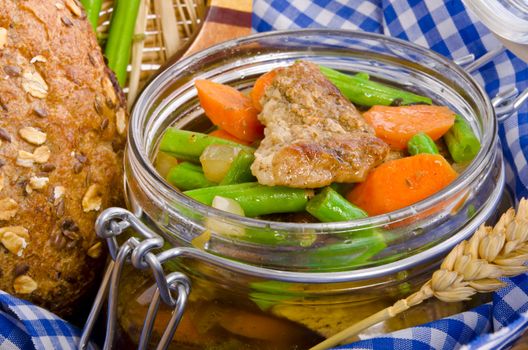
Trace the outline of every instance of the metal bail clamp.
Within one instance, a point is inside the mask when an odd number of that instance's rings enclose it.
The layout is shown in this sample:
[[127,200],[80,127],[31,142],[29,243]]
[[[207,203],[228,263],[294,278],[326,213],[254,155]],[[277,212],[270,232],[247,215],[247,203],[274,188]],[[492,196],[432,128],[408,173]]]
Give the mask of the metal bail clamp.
[[[156,281],[156,290],[146,316],[140,338],[139,349],[146,349],[148,345],[152,328],[159,308],[160,300],[175,310],[156,349],[167,349],[183,314],[190,291],[191,282],[185,275],[179,272],[175,272],[165,276],[161,262],[152,250],[162,248],[164,243],[163,238],[153,232],[131,213],[123,208],[109,208],[100,215],[96,222],[96,232],[99,237],[106,239],[112,260],[108,264],[102,282],[83,330],[79,344],[79,349],[86,349],[89,345],[89,340],[95,323],[105,302],[108,301],[108,313],[106,325],[106,335],[103,349],[108,350],[112,348],[114,340],[117,318],[117,300],[119,284],[124,265],[128,263],[139,269],[150,269]],[[117,237],[130,227],[136,234],[128,239],[120,246],[117,241]]]
[[[526,89],[520,93],[515,87],[510,89],[498,92],[491,102],[497,116],[498,122],[504,122],[521,108],[521,107],[528,99],[528,89]],[[503,45],[492,50],[491,50],[477,59],[476,60],[474,54],[467,55],[454,60],[454,62],[460,66],[469,73],[473,73],[486,64],[494,60],[499,55],[503,53],[506,49]]]

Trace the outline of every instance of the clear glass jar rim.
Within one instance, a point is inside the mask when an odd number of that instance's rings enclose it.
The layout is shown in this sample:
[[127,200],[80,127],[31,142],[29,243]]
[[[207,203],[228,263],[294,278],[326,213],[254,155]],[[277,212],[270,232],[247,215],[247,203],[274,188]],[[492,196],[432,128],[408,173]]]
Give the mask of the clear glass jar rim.
[[[494,110],[489,99],[483,90],[468,73],[453,62],[429,49],[407,41],[378,34],[359,31],[330,29],[299,29],[255,34],[245,37],[224,42],[194,54],[168,66],[162,71],[146,86],[133,107],[129,128],[128,156],[132,155],[147,172],[145,179],[150,185],[168,192],[181,204],[187,208],[209,216],[222,217],[241,224],[256,228],[265,227],[275,229],[296,231],[309,229],[318,232],[326,232],[332,230],[346,230],[368,225],[377,226],[399,221],[429,209],[441,202],[460,192],[475,180],[489,164],[497,139],[497,122]],[[201,60],[216,53],[236,48],[238,46],[264,39],[288,36],[303,37],[324,36],[370,40],[374,40],[399,45],[402,49],[409,50],[427,56],[448,67],[460,76],[473,87],[480,101],[474,101],[478,104],[482,102],[481,111],[486,116],[482,119],[489,122],[483,126],[483,137],[481,141],[481,149],[473,161],[459,177],[451,184],[436,194],[425,199],[413,205],[389,213],[347,222],[319,223],[299,223],[277,222],[237,216],[205,205],[195,201],[176,190],[170,185],[158,174],[149,158],[148,153],[141,137],[141,116],[146,114],[148,110],[150,99],[155,96],[170,82],[171,78],[183,72],[188,64]]]

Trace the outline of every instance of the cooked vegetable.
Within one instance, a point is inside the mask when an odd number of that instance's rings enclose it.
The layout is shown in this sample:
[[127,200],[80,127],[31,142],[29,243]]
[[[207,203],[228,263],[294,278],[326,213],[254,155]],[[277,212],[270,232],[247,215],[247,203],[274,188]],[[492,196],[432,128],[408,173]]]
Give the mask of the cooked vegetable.
[[81,0],[81,2],[85,9],[87,18],[95,32],[97,28],[98,24],[99,16],[102,4],[102,0]]
[[[366,261],[374,255],[386,247],[383,235],[373,228],[367,228],[349,232],[345,232],[339,235],[347,238],[347,243],[339,243],[320,248],[315,251],[309,253],[309,262],[311,266],[322,267],[333,267],[337,268],[350,267]],[[367,217],[368,215],[365,211],[352,204],[331,188],[327,187],[308,202],[306,210],[322,222],[334,222],[354,220]]]
[[478,138],[477,138],[468,122],[458,115],[456,115],[454,124],[443,137],[447,145],[450,154],[454,161],[458,163],[466,162],[472,160],[477,154],[480,149],[480,143]]
[[174,157],[164,152],[158,152],[154,163],[155,167],[158,172],[162,177],[166,178],[170,170],[174,167],[178,165],[178,160]]
[[255,282],[250,283],[251,292],[249,294],[250,299],[262,310],[264,311],[268,310],[275,305],[287,300],[294,299],[299,296],[302,297],[302,292],[295,291],[291,283],[271,280],[267,280],[263,281]]
[[432,154],[439,154],[438,148],[435,143],[426,133],[420,132],[412,137],[407,144],[407,148],[410,155],[414,155],[423,153]]
[[420,103],[431,104],[432,102],[430,98],[414,94],[404,90],[394,88],[378,82],[370,81],[367,73],[359,73],[354,76],[342,73],[327,67],[321,66],[321,71],[341,92],[345,96],[353,103],[366,106],[381,105],[391,105],[397,101],[402,105]]
[[[226,222],[222,220],[210,217],[206,219],[205,226],[210,230],[214,232],[226,235],[239,236],[243,236],[245,232],[244,228],[241,226]],[[223,211],[241,216],[245,215],[244,211],[240,205],[236,200],[230,198],[219,196],[214,196],[211,206],[215,208]]]
[[[192,198],[210,206],[214,197],[219,196],[235,200],[248,217],[272,214],[305,212],[322,222],[348,221],[389,212],[413,204],[441,190],[456,178],[457,172],[440,154],[435,141],[445,135],[451,153],[458,153],[460,160],[475,149],[470,126],[447,107],[431,105],[431,99],[371,81],[367,73],[362,72],[352,76],[306,62],[297,62],[289,68],[271,71],[259,77],[249,97],[229,86],[206,80],[194,81],[204,113],[220,128],[208,135],[171,128],[167,130],[160,144],[160,150],[182,160],[201,161],[202,171],[183,166],[172,170],[173,183]],[[305,188],[323,187],[332,181],[312,187],[308,179],[315,171],[312,165],[299,174],[295,173],[304,159],[302,155],[310,150],[310,159],[320,159],[314,155],[322,149],[320,142],[310,139],[304,144],[299,141],[305,134],[294,135],[295,147],[280,148],[273,142],[266,146],[283,151],[274,163],[258,168],[259,154],[255,155],[255,149],[241,144],[260,140],[263,126],[256,117],[266,88],[273,82],[283,90],[298,91],[297,87],[303,87],[302,93],[295,95],[298,100],[285,99],[284,105],[301,104],[313,95],[313,91],[328,93],[328,98],[339,96],[337,104],[318,102],[319,109],[330,113],[336,105],[351,106],[350,119],[358,118],[373,127],[377,136],[371,138],[383,145],[384,150],[355,151],[363,156],[378,155],[387,162],[369,172],[365,181],[356,185],[350,184],[364,179],[353,180],[340,178],[334,180],[349,183],[332,184],[308,201],[314,192]],[[354,102],[368,105],[377,103],[361,116],[328,82],[327,78],[345,91]],[[261,119],[267,112],[271,121],[290,119],[289,109],[274,111],[267,108],[260,115]],[[256,167],[267,175],[277,167],[276,163],[290,156],[288,164],[272,173],[271,180],[263,176],[258,178],[261,183],[254,183]],[[402,158],[406,149],[411,157],[386,161],[385,157],[388,143]],[[255,233],[248,230],[244,238],[269,241],[268,234]],[[177,181],[187,181],[192,171],[198,172],[195,182],[177,185]],[[367,227],[350,235],[373,235],[375,230]],[[295,81],[281,85],[283,80],[274,80],[279,73]],[[278,122],[277,140],[284,135],[284,125]],[[291,179],[293,173],[300,178],[291,186],[284,178]],[[336,144],[331,144],[332,156],[336,151]],[[187,172],[186,176],[178,175],[177,170]],[[470,140],[467,150],[463,145],[465,140]],[[393,106],[397,104],[413,104],[405,106]],[[342,196],[346,192],[349,202]],[[266,136],[271,138],[269,129]],[[311,149],[312,143],[318,147]]]
[[368,261],[375,255],[387,247],[383,235],[375,229],[366,229],[350,233],[346,242],[327,245],[320,248],[307,254],[308,261],[306,265],[312,268],[331,269],[335,269],[339,270],[348,269]]
[[236,137],[245,141],[252,142],[257,140],[263,137],[263,126],[257,118],[258,112],[253,105],[251,99],[234,88],[229,86],[206,80],[196,80],[195,85],[201,105],[204,110],[205,114],[213,123]]
[[368,73],[364,72],[359,72],[354,75],[354,77],[355,77],[359,79],[369,80],[370,79],[370,75]]
[[229,170],[233,161],[241,150],[241,146],[237,146],[218,144],[213,144],[205,148],[200,157],[200,159],[205,177],[210,181],[219,183],[225,176]]
[[258,111],[262,111],[262,106],[260,102],[265,93],[266,87],[270,86],[277,73],[275,69],[260,76],[256,81],[251,92],[251,96],[253,105]]
[[220,183],[220,185],[227,185],[241,183],[252,182],[256,180],[254,176],[252,175],[250,167],[253,162],[255,158],[253,153],[245,150],[241,150],[236,157],[232,162],[231,165],[226,174]]
[[206,205],[211,205],[212,201],[215,196],[221,196],[234,199],[240,204],[247,216],[251,217],[268,214],[277,213],[286,213],[303,211],[309,198],[313,192],[309,190],[289,188],[278,186],[272,187],[261,185],[257,183],[245,183],[241,184],[209,187],[183,192],[188,196]]
[[455,114],[448,107],[440,106],[419,105],[394,107],[388,106],[375,106],[371,108],[363,114],[366,121],[374,127],[377,136],[389,144],[393,149],[400,150],[405,149],[409,140],[416,134],[423,131],[435,141],[441,137],[453,126],[455,119]]
[[[301,344],[306,342],[306,331],[296,324],[291,321],[282,318],[278,318],[249,312],[238,309],[230,311],[224,308],[220,314],[219,325],[231,333],[239,335],[248,338],[271,342],[285,342]],[[280,346],[275,348],[281,348]]]
[[354,185],[350,183],[332,183],[332,184],[328,186],[333,189],[335,191],[342,195],[343,194],[348,192],[348,191],[352,188],[350,187]]
[[126,82],[127,71],[127,67],[129,63],[131,48],[133,34],[140,3],[140,0],[118,0],[114,1],[112,17],[108,34],[108,38],[105,49],[105,55],[108,60],[108,65],[114,72],[120,85],[124,86]]
[[181,166],[193,171],[204,173],[203,172],[203,170],[201,166],[200,165],[189,162],[182,162],[178,164]]
[[217,129],[209,133],[209,135],[227,140],[228,140],[244,145],[249,145],[250,143],[246,141],[240,139],[222,129]]
[[307,211],[322,222],[333,222],[354,220],[367,217],[369,215],[363,210],[355,206],[330,187],[327,187],[309,201],[306,207]]
[[245,215],[243,210],[239,203],[235,200],[233,199],[220,196],[215,196],[213,199],[212,203],[212,207],[218,209],[234,214],[241,216]]
[[200,156],[207,147],[214,144],[230,145],[251,151],[255,151],[253,149],[225,139],[200,133],[172,128],[168,128],[165,132],[160,143],[160,150],[168,153],[181,160],[188,160],[198,162]]
[[208,180],[205,176],[200,166],[186,162],[182,162],[176,166],[171,169],[167,175],[167,180],[173,185],[182,191],[213,186],[217,183]]
[[371,216],[387,213],[414,204],[439,191],[452,182],[458,176],[449,163],[441,155],[423,154],[413,156],[390,161],[383,164],[371,171],[364,182],[359,184],[347,195],[347,199],[367,212]]

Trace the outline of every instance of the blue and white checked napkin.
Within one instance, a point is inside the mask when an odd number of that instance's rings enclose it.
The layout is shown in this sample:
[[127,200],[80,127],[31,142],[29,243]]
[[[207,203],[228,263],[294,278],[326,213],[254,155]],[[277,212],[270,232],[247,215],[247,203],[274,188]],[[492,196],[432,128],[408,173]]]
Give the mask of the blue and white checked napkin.
[[[478,57],[499,46],[499,41],[481,24],[467,12],[460,0],[391,0],[253,0],[253,28],[257,31],[314,27],[324,27],[361,30],[385,34],[414,42],[430,48],[452,59],[460,58],[471,53]],[[498,349],[512,343],[528,323],[528,276],[524,275],[508,280],[508,286],[494,294],[493,302],[449,318],[340,347],[342,349],[454,349],[465,345],[469,349]],[[19,300],[0,291],[0,349],[75,349],[79,339],[79,330],[52,314],[27,302]],[[507,164],[507,181],[508,189],[517,201],[522,196],[528,196],[528,106],[524,105],[519,111],[500,126],[500,135]],[[505,52],[480,69],[473,75],[493,98],[498,92],[516,86],[520,92],[528,87],[528,66],[509,52]]]
[[[417,43],[452,59],[474,54],[477,58],[503,45],[490,31],[466,10],[461,0],[313,0],[253,0],[253,29],[258,32],[283,29],[312,28],[321,27],[360,30],[384,34]],[[493,295],[493,302],[454,316],[420,326],[357,342],[340,347],[340,349],[455,349],[467,344],[468,349],[498,349],[514,342],[528,324],[528,275],[524,275],[507,280],[509,285]],[[516,200],[528,196],[528,103],[500,125],[500,134],[507,167],[507,188]],[[528,87],[528,65],[510,52],[506,51],[472,74],[492,98],[500,91],[515,87],[521,92]]]
[[80,338],[80,331],[72,325],[49,312],[26,301],[15,298],[0,290],[0,349],[4,350],[33,349],[41,350],[60,349],[76,349]]

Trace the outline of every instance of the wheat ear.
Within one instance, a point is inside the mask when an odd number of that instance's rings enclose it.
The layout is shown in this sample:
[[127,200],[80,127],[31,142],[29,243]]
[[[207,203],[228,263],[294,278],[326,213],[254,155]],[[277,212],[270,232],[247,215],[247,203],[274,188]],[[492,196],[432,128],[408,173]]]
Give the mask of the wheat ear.
[[430,279],[416,292],[404,299],[399,300],[391,306],[376,313],[327,339],[309,350],[324,350],[339,344],[371,326],[380,322],[385,321],[434,296],[445,302],[455,302],[467,300],[477,292],[483,293],[495,291],[504,285],[498,278],[518,275],[528,270],[524,265],[528,260],[528,200],[522,198],[516,213],[512,208],[503,214],[497,223],[493,228],[482,225],[469,240],[463,241],[452,249],[442,263],[439,270],[435,271]]

